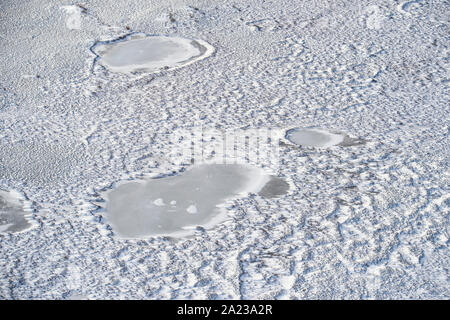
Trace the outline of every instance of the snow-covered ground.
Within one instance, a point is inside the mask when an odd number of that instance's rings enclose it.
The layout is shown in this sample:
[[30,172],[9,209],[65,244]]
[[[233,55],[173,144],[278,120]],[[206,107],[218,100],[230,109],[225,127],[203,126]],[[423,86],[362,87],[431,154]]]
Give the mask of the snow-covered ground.
[[[120,1],[93,0],[84,2],[47,0],[0,1],[0,189],[3,194],[17,194],[31,206],[30,229],[25,232],[0,232],[0,299],[134,298],[139,299],[212,298],[349,299],[450,298],[449,267],[449,82],[450,53],[449,44],[450,3],[444,0],[341,0],[220,1],[216,0]],[[193,236],[186,238],[157,237],[142,239],[120,239],[107,223],[103,194],[122,181],[181,172],[192,167],[173,158],[173,132],[192,131],[199,127],[223,130],[272,130],[283,134],[291,128],[319,128],[345,135],[343,142],[325,147],[299,146],[281,138],[277,166],[255,164],[289,184],[288,194],[272,197],[251,194],[234,200],[227,208],[228,219],[211,229],[197,228]],[[103,63],[97,46],[125,41],[134,34],[200,41],[183,53],[196,59],[153,72],[122,73]],[[202,43],[208,46],[208,55],[203,57]]]

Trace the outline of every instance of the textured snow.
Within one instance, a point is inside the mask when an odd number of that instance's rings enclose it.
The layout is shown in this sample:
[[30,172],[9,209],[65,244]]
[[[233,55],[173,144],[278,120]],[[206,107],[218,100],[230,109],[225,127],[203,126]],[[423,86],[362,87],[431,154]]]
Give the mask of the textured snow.
[[[28,218],[37,226],[21,233],[0,233],[0,299],[68,299],[81,296],[90,299],[178,299],[182,298],[265,299],[450,299],[449,267],[449,86],[450,82],[449,1],[268,0],[222,1],[215,0],[139,1],[86,1],[69,12],[61,7],[72,3],[50,0],[20,1],[2,0],[0,38],[0,189],[20,191],[40,210]],[[189,168],[189,163],[178,164],[169,155],[176,146],[170,137],[172,132],[200,127],[224,130],[271,128],[320,128],[349,135],[339,146],[327,148],[303,148],[287,142],[280,144],[280,165],[263,169],[289,183],[289,194],[268,198],[255,194],[234,199],[227,209],[228,219],[208,230],[197,228],[190,238],[155,237],[144,239],[119,239],[107,223],[103,193],[113,188],[116,182],[143,180]],[[133,33],[203,40],[216,49],[208,58],[178,68],[134,75],[113,71],[102,65],[95,45],[120,42]]]
[[113,231],[123,238],[144,238],[157,235],[184,236],[194,234],[196,225],[209,228],[227,219],[226,211],[223,207],[227,200],[250,193],[255,193],[261,190],[271,179],[262,169],[241,165],[202,164],[194,167],[179,175],[157,178],[136,182],[126,182],[106,193],[106,220],[112,227]]
[[214,50],[211,46],[203,41],[186,39],[178,37],[156,36],[148,36],[140,34],[132,34],[122,39],[105,43],[98,43],[92,50],[100,56],[98,62],[113,72],[132,73],[137,71],[146,72],[152,72],[164,69],[170,69],[187,65],[210,55]]

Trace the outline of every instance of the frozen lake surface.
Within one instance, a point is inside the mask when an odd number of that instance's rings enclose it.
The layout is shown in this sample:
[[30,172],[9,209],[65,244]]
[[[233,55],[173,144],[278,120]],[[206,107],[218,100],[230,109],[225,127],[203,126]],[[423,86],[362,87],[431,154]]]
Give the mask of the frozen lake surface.
[[125,238],[144,238],[150,236],[160,235],[183,236],[191,234],[197,225],[208,229],[227,218],[227,214],[223,207],[228,200],[264,189],[263,195],[280,195],[288,191],[275,186],[265,187],[274,180],[261,169],[244,165],[234,165],[204,164],[196,166],[178,175],[135,182],[128,182],[121,184],[115,189],[107,193],[106,218],[118,236]]
[[148,36],[144,34],[132,34],[122,39],[114,41],[99,43],[94,46],[93,50],[99,57],[98,63],[104,66],[114,72],[128,73],[139,72],[154,72],[162,69],[166,70],[187,65],[210,55],[214,50],[210,45],[203,41],[199,40],[194,40],[177,37],[159,36]]

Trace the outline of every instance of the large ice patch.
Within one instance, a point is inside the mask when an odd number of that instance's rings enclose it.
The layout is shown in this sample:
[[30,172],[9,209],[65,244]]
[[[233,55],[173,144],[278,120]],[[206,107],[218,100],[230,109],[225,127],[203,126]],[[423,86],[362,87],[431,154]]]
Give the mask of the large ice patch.
[[18,193],[14,191],[6,191],[0,190],[0,233],[10,233],[21,232],[30,229],[33,225],[29,219],[31,212],[30,206],[28,202]]
[[156,72],[160,70],[166,70],[185,66],[208,56],[214,51],[213,47],[204,41],[177,37],[140,34],[132,34],[114,41],[100,42],[93,46],[92,51],[98,56],[97,62],[111,71],[128,74],[146,72]]
[[[225,220],[227,215],[224,209],[228,201],[253,193],[259,193],[269,181],[274,179],[262,169],[246,165],[230,164],[202,164],[195,166],[179,175],[122,183],[112,190],[106,193],[106,219],[118,236],[122,238],[142,238],[159,235],[178,236],[186,236],[193,233],[198,225],[208,229]],[[270,197],[281,194],[280,189],[273,186],[264,192]]]

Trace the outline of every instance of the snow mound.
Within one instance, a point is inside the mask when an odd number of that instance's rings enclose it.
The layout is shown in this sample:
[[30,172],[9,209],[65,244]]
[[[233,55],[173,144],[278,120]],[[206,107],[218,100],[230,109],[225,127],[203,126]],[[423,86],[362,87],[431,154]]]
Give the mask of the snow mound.
[[114,189],[106,192],[106,220],[120,238],[143,238],[160,235],[173,236],[185,236],[193,234],[197,226],[210,228],[226,219],[226,212],[223,208],[227,201],[253,193],[259,193],[272,178],[261,169],[246,165],[232,164],[199,164],[179,175],[169,176],[141,181],[125,182],[120,184]]
[[103,42],[98,42],[92,47],[92,51],[98,56],[96,62],[113,72],[129,74],[138,73],[149,73],[182,67],[207,57],[214,52],[214,48],[207,43],[201,40],[195,40],[178,37],[161,36],[141,34],[130,35],[113,41]]

